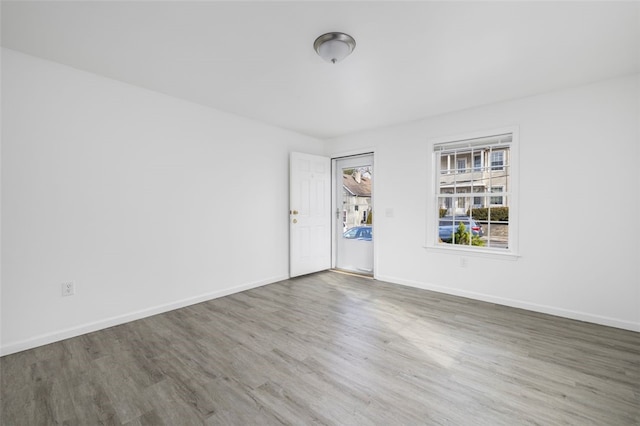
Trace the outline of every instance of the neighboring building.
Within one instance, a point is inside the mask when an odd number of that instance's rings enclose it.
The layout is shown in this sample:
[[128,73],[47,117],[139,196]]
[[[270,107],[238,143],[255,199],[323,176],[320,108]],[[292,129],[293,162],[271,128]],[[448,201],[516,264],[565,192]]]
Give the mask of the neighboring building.
[[447,209],[447,214],[465,214],[470,207],[476,208],[487,207],[508,206],[506,197],[487,195],[493,193],[508,193],[509,178],[510,150],[506,148],[459,151],[453,154],[443,154],[440,158],[440,179],[439,186],[441,194],[471,194],[467,197],[449,197],[441,198],[441,209]]
[[370,172],[355,169],[351,174],[343,174],[343,206],[342,210],[343,216],[343,226],[344,230],[354,227],[367,222],[367,219],[371,213],[371,185],[372,181]]

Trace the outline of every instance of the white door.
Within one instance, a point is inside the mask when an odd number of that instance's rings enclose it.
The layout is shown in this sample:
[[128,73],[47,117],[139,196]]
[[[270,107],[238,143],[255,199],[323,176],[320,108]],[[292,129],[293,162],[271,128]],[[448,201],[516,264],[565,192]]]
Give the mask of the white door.
[[335,227],[336,245],[335,268],[367,275],[373,275],[374,264],[373,235],[373,154],[368,154],[353,157],[339,158],[335,160],[335,212],[336,216]]
[[331,217],[330,213],[331,189],[331,162],[329,158],[295,152],[290,155],[290,210],[289,214],[290,236],[290,276],[293,277],[329,269],[331,265]]

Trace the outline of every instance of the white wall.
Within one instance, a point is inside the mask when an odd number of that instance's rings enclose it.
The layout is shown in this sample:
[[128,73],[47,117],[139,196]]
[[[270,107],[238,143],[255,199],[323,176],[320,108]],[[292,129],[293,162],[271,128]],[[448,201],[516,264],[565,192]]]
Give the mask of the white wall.
[[[319,154],[323,149],[320,141],[15,52],[2,49],[2,313],[2,353],[8,353],[288,277],[288,153],[293,150]],[[61,298],[61,282],[75,280],[76,296]]]
[[[5,354],[288,277],[288,152],[331,153],[376,149],[376,260],[379,279],[640,331],[640,258],[637,239],[627,227],[634,222],[640,207],[640,75],[451,114],[327,141],[324,146],[320,141],[4,49],[2,53],[2,246],[1,353]],[[461,268],[459,257],[424,249],[431,138],[514,125],[520,127],[520,258],[515,261],[467,256],[467,268]],[[77,283],[76,296],[62,298],[60,284],[71,279]],[[388,208],[394,209],[394,217],[384,217]]]
[[[640,75],[634,75],[587,86],[435,117],[415,122],[326,141],[328,154],[374,147],[376,158],[375,209],[377,278],[383,280],[634,330],[640,331],[640,253],[637,234],[640,205]],[[467,256],[467,268],[461,268],[460,256],[431,251],[424,248],[431,165],[429,139],[510,126],[520,126],[519,259],[511,260]],[[393,209],[393,217],[386,217],[386,209]]]

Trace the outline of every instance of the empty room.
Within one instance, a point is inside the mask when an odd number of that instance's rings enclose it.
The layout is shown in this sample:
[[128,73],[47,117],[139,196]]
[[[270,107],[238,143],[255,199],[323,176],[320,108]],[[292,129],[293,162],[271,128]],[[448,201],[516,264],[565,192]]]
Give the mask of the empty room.
[[7,425],[640,425],[640,247],[637,227],[640,208],[640,2],[326,1],[1,1],[1,149],[0,424]]

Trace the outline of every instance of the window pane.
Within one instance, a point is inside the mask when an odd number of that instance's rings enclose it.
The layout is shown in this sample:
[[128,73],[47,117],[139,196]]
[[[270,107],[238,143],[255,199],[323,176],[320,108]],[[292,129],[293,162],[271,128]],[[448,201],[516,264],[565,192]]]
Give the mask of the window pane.
[[[364,165],[359,167],[343,168],[342,171],[343,178],[342,193],[342,226],[345,231],[357,226],[372,223],[371,208],[372,167],[369,165]],[[357,238],[356,234],[350,234],[343,236],[346,238]]]

